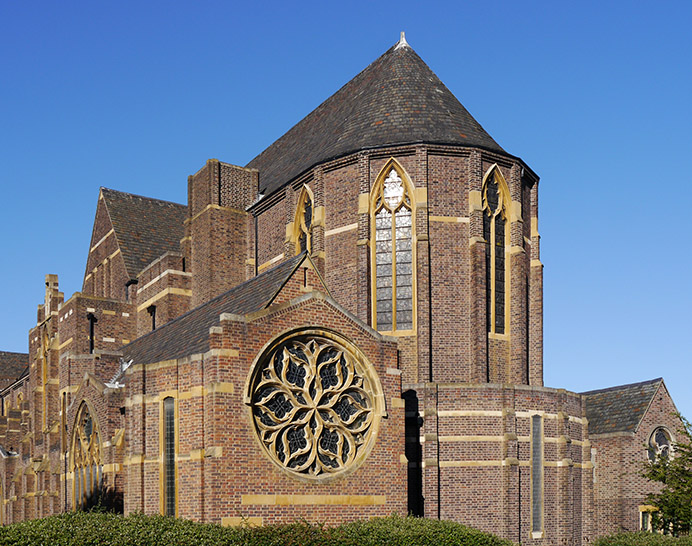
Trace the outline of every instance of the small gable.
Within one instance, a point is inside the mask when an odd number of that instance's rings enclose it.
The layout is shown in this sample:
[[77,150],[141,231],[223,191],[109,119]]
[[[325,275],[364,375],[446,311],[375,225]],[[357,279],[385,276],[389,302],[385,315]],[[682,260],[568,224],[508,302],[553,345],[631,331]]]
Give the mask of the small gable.
[[662,377],[652,380],[582,393],[585,399],[586,413],[590,435],[624,432],[635,433],[654,396],[663,382]]

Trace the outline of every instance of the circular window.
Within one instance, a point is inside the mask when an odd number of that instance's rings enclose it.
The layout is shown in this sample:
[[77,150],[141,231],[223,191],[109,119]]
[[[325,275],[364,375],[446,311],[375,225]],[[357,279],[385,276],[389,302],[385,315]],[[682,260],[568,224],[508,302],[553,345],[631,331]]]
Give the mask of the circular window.
[[336,335],[324,332],[305,331],[289,335],[271,345],[259,358],[251,371],[247,392],[256,434],[265,451],[273,462],[297,477],[321,481],[347,473],[365,459],[372,446],[381,412],[377,406],[382,398],[380,385],[373,368],[359,351],[347,341]]
[[650,437],[648,444],[648,457],[651,462],[653,462],[661,457],[666,458],[671,454],[673,449],[671,436],[667,429],[663,427],[658,427],[653,432]]

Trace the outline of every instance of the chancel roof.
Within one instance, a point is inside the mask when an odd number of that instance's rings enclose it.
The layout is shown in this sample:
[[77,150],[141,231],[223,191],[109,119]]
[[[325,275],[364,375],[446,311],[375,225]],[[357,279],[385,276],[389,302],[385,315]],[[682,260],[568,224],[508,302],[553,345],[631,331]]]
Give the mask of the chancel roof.
[[184,235],[183,223],[187,214],[187,206],[179,204],[145,197],[101,187],[101,192],[130,278],[136,277],[146,266],[166,252],[180,250],[180,241]]
[[269,194],[308,169],[322,162],[363,149],[420,142],[427,143],[473,146],[504,153],[503,149],[498,145],[407,43],[402,34],[402,39],[249,163],[246,167],[260,170],[260,193]]
[[147,364],[205,352],[209,350],[208,340],[210,327],[218,325],[220,313],[243,315],[265,308],[306,257],[305,253],[301,254],[241,284],[141,337],[120,349],[126,362],[132,359],[135,364]]
[[585,398],[586,412],[589,434],[603,434],[619,432],[635,432],[659,387],[663,382],[662,377],[652,380],[582,393]]

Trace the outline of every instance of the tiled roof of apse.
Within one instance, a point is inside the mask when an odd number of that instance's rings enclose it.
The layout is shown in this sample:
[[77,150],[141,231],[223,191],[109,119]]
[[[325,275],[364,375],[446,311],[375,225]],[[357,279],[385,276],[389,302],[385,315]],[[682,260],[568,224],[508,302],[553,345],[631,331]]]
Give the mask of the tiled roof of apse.
[[125,360],[133,360],[135,364],[153,363],[208,351],[209,328],[219,324],[219,316],[223,313],[243,315],[262,309],[267,305],[306,257],[305,253],[301,254],[243,283],[139,338],[121,349]]
[[102,193],[125,264],[128,275],[132,278],[136,277],[146,266],[166,252],[180,250],[180,241],[184,235],[183,222],[187,215],[187,206],[179,204],[140,196],[101,187]]
[[662,377],[657,379],[582,393],[585,398],[589,434],[602,434],[618,432],[635,432],[652,399],[662,382]]
[[260,192],[269,194],[314,165],[363,149],[421,142],[426,143],[474,146],[502,153],[506,153],[490,136],[407,43],[402,35],[401,40],[249,163],[246,167],[260,170]]

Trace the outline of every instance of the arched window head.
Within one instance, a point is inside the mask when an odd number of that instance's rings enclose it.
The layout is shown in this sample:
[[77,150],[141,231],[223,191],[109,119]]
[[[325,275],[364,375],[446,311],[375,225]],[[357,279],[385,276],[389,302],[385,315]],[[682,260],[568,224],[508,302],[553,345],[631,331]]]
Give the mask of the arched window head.
[[294,235],[296,243],[296,254],[303,252],[312,253],[312,238],[314,199],[312,192],[308,186],[304,184],[299,198],[294,223]]
[[372,232],[371,239],[371,252],[373,268],[373,325],[380,331],[399,331],[412,330],[414,326],[415,249],[413,244],[415,233],[415,209],[412,195],[413,189],[403,168],[394,159],[390,159],[380,173],[371,193],[370,208]]
[[100,500],[103,482],[103,465],[101,459],[101,453],[100,432],[98,424],[94,416],[86,402],[82,402],[75,419],[70,452],[71,469],[73,474],[73,503],[75,509],[83,509],[91,507]]
[[673,451],[673,442],[670,432],[664,427],[657,427],[650,436],[647,448],[647,454],[650,462],[654,462],[659,459],[669,457]]
[[509,286],[508,260],[504,257],[509,246],[509,229],[507,212],[510,201],[509,191],[506,182],[497,165],[493,165],[484,176],[482,193],[483,203],[483,235],[488,244],[488,250],[486,254],[486,312],[488,332],[494,334],[505,334],[508,311],[506,304]]

